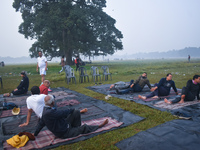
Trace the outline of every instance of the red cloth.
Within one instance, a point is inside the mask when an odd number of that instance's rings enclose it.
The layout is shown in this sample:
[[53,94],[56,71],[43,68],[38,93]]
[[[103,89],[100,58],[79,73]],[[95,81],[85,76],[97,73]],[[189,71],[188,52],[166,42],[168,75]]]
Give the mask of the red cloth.
[[43,94],[48,95],[48,87],[47,87],[43,84],[39,87],[40,89],[40,94]]

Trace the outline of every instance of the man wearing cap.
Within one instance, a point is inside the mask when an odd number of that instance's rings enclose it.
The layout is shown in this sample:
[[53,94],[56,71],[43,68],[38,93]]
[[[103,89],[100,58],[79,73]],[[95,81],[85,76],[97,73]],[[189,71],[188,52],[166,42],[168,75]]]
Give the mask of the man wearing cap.
[[26,74],[25,71],[22,71],[21,74],[22,79],[18,87],[15,89],[10,93],[5,93],[4,96],[17,95],[26,94],[28,90],[29,84],[29,79]]
[[44,94],[40,94],[40,90],[38,86],[33,86],[31,89],[31,91],[32,95],[28,97],[26,101],[28,110],[27,118],[26,122],[18,126],[20,127],[27,126],[29,124],[31,117],[32,112],[36,112],[34,113],[38,116],[37,117],[41,118],[42,116],[43,108],[45,104],[44,103],[44,98],[47,96]]
[[95,131],[96,130],[101,127],[102,127],[108,123],[108,119],[107,119],[101,124],[97,126],[90,126],[85,124],[81,126],[81,118],[80,113],[82,112],[86,112],[87,110],[88,109],[81,110],[81,111],[73,109],[60,110],[56,110],[54,106],[54,97],[51,95],[49,95],[45,97],[45,104],[42,115],[42,118],[40,119],[35,132],[34,135],[37,136],[42,128],[45,126],[57,137],[60,138],[68,138],[77,136],[80,134],[84,134]]
[[42,84],[44,82],[47,69],[47,60],[45,56],[43,56],[41,51],[38,52],[39,57],[37,59],[37,66],[36,70],[38,73],[38,68],[40,68],[40,74],[42,78],[41,77]]

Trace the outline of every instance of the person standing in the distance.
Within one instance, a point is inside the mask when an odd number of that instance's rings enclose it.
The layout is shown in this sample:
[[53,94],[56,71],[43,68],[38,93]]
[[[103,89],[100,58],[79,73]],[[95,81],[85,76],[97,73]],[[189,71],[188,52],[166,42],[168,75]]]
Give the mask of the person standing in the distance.
[[64,69],[65,63],[64,58],[64,54],[61,58],[61,64],[62,68],[61,69],[58,73],[60,74]]
[[40,84],[43,84],[43,82],[45,79],[45,77],[47,69],[47,58],[44,56],[43,56],[41,51],[38,52],[39,57],[37,59],[37,67],[36,71],[38,72],[38,67],[40,70],[41,79],[42,83]]
[[191,58],[189,54],[188,56],[188,63],[190,63],[190,58]]

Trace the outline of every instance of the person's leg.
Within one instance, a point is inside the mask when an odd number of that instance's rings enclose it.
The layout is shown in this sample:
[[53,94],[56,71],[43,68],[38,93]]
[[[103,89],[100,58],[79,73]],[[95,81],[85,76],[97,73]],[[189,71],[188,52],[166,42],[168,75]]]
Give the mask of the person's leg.
[[152,92],[148,95],[147,94],[146,98],[150,98],[156,96],[158,90],[156,88],[156,90]]
[[161,85],[158,89],[157,94],[156,92],[156,96],[165,96],[169,95],[169,91],[168,91],[162,86]]
[[142,88],[138,85],[140,84],[135,84],[133,87],[133,92],[141,92],[142,90]]
[[70,127],[67,133],[64,134],[62,138],[68,138],[77,136],[81,134],[86,134],[94,131],[98,129],[100,127],[98,126],[89,126],[85,124],[83,126],[77,127],[72,128]]
[[64,134],[62,138],[68,138],[77,136],[81,134],[86,134],[97,130],[97,129],[102,127],[108,123],[108,119],[106,119],[103,123],[97,126],[90,126],[86,124],[83,125],[79,127],[70,128],[72,127],[70,127],[67,133]]
[[41,81],[43,83],[45,79],[46,72],[45,68],[40,68]]
[[41,76],[41,82],[44,83],[45,77],[45,75],[43,73]]
[[10,92],[14,94],[12,95],[20,95],[25,93],[25,91],[20,89],[18,90]]
[[117,94],[126,94],[130,92],[131,91],[133,91],[133,88],[127,88],[129,89],[121,90],[122,91],[116,90],[117,92]]
[[73,110],[75,111],[66,118],[66,119],[70,124],[72,128],[75,127],[80,127],[81,125],[81,117],[80,110]]

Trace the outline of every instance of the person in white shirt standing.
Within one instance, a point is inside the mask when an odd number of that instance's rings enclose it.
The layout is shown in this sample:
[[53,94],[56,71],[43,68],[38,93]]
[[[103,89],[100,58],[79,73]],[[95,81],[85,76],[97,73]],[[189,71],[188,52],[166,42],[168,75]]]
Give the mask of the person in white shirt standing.
[[43,85],[43,81],[45,80],[45,77],[47,69],[47,60],[45,56],[43,56],[41,51],[38,52],[39,57],[37,59],[37,67],[36,71],[38,72],[38,68],[40,68],[40,74],[42,78],[41,80]]

